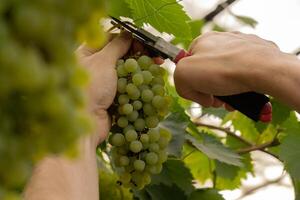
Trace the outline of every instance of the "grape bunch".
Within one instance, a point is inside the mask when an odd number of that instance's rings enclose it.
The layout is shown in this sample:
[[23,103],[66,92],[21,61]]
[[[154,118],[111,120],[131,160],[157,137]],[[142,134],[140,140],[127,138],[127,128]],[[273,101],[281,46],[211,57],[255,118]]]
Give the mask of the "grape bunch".
[[150,57],[143,55],[137,59],[131,58],[125,60],[119,60],[117,64],[118,83],[117,88],[117,93],[114,104],[113,125],[111,131],[112,133],[109,139],[111,146],[112,144],[111,153],[113,163],[120,177],[120,183],[125,186],[137,189],[141,189],[151,182],[151,174],[157,174],[161,172],[162,168],[162,163],[167,160],[167,155],[166,148],[171,138],[171,134],[166,129],[158,128],[158,124],[168,114],[169,100],[165,94],[164,81],[163,77],[165,73],[164,69],[158,65],[154,64]]

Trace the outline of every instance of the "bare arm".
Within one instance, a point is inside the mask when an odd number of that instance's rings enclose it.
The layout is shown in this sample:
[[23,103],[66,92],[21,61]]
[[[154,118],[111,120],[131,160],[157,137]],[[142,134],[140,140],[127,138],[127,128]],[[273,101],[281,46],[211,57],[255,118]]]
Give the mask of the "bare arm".
[[185,98],[192,100],[206,106],[221,106],[223,103],[213,97],[213,95],[219,95],[223,96],[252,91],[269,94],[289,105],[300,112],[300,96],[299,92],[300,86],[300,62],[296,56],[286,54],[280,51],[274,43],[262,39],[254,35],[244,34],[236,32],[232,33],[223,33],[211,32],[200,37],[195,40],[190,49],[193,55],[183,59],[179,62],[175,71],[174,78],[176,88],[179,94]]
[[67,158],[62,156],[50,156],[41,161],[36,167],[30,181],[27,186],[24,195],[24,200],[84,200],[99,200],[97,163],[96,160],[96,148],[98,144],[106,138],[110,128],[110,122],[107,110],[112,103],[116,92],[117,82],[117,76],[115,66],[117,59],[123,56],[128,50],[132,41],[128,35],[123,35],[115,39],[107,45],[100,51],[96,52],[84,47],[79,48],[77,52],[80,61],[90,74],[90,84],[87,91],[88,103],[88,108],[95,123],[96,128],[95,133],[79,140],[79,157],[73,160]]

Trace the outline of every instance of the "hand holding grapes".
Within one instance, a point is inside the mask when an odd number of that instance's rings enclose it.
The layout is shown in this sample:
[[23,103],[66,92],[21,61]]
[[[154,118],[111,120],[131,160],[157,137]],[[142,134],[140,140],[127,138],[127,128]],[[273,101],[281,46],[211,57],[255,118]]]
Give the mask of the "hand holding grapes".
[[116,63],[118,59],[125,55],[128,51],[130,47],[131,43],[131,37],[129,33],[124,33],[114,39],[103,48],[102,50],[98,51],[91,50],[84,46],[82,46],[77,50],[77,54],[79,58],[80,63],[85,67],[88,72],[90,76],[90,83],[87,91],[88,105],[88,109],[92,114],[95,119],[96,123],[96,134],[93,135],[93,142],[95,146],[105,139],[108,133],[110,126],[110,122],[107,110],[112,103],[116,93],[117,87],[117,74],[115,68]]

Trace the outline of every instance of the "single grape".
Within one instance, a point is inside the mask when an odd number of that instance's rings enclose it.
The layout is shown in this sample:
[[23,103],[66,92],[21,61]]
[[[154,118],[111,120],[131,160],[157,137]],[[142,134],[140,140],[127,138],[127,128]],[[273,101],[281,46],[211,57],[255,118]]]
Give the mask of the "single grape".
[[120,117],[117,121],[117,125],[122,128],[124,128],[128,125],[128,121],[126,117]]
[[158,165],[153,165],[147,166],[147,171],[148,171],[152,174],[159,174],[162,170],[162,165],[160,164],[156,164]]
[[164,86],[165,84],[165,83],[162,77],[158,76],[157,76],[155,77],[154,77],[151,83],[153,85],[159,84],[160,85]]
[[135,130],[129,130],[125,133],[125,137],[128,142],[135,141],[136,140],[138,135],[137,134]]
[[125,69],[124,65],[119,65],[117,68],[117,73],[118,77],[126,77],[128,74],[126,70]]
[[160,74],[160,72],[159,65],[153,64],[149,67],[149,71],[155,76],[161,75]]
[[127,166],[129,163],[129,158],[126,156],[122,156],[119,158],[119,162],[121,166]]
[[160,148],[158,144],[156,143],[151,143],[149,146],[149,150],[152,152],[157,152],[155,153],[159,152]]
[[123,184],[130,183],[131,178],[131,174],[128,172],[123,172],[120,176],[120,180],[121,180]]
[[156,113],[155,109],[151,104],[147,103],[145,105],[144,103],[143,109],[144,113],[149,116],[155,115]]
[[117,133],[115,134],[113,134],[110,139],[110,141],[111,145],[116,146],[121,146],[125,143],[125,139],[123,135],[124,134]]
[[152,72],[146,71],[142,71],[143,78],[144,80],[144,84],[150,84],[153,78],[152,74],[150,73]]
[[141,151],[143,147],[142,143],[139,141],[133,141],[131,142],[129,147],[132,152],[137,153]]
[[135,100],[139,98],[140,96],[140,92],[139,90],[134,84],[130,83],[126,86],[126,92],[127,92],[130,99]]
[[141,97],[144,102],[150,102],[152,100],[153,96],[154,96],[152,91],[150,89],[146,89],[142,91]]
[[166,138],[168,142],[171,140],[172,136],[172,134],[170,133],[171,132],[166,129],[160,128],[159,133],[160,133],[160,137]]
[[132,58],[130,58],[126,60],[124,64],[124,67],[127,72],[132,72],[130,73],[136,72],[138,68],[138,64],[136,60]]
[[158,156],[158,162],[161,163],[165,162],[167,160],[168,156],[166,151],[164,150],[159,150],[161,151],[157,152]]
[[149,173],[148,172],[144,172],[143,174],[144,180],[145,185],[147,185],[151,183],[151,177]]
[[119,78],[117,82],[117,89],[119,93],[123,93],[126,92],[127,83],[127,79],[123,78]]
[[119,147],[118,147],[117,151],[118,150],[117,152],[121,155],[126,155],[128,153],[128,149],[127,145],[123,145]]
[[160,132],[159,134],[158,130],[154,129],[150,129],[148,132],[149,137],[149,141],[152,143],[157,142],[160,138]]
[[117,65],[123,65],[124,64],[124,60],[122,59],[120,59],[117,61]]
[[139,58],[137,61],[139,65],[142,69],[148,69],[149,67],[149,66],[153,64],[153,60],[149,57],[145,55],[144,55],[140,57]]
[[138,111],[134,110],[128,115],[127,116],[128,121],[133,122],[137,119],[139,115]]
[[133,164],[134,165],[134,169],[138,171],[143,171],[145,167],[145,162],[142,160],[135,160]]
[[148,134],[143,134],[140,136],[140,140],[143,144],[143,145],[148,143],[149,142],[149,138]]
[[127,104],[129,102],[129,98],[128,95],[122,94],[118,97],[118,102],[120,105]]
[[138,100],[135,100],[133,103],[134,110],[140,110],[143,106],[142,102]]
[[129,124],[128,126],[123,129],[123,133],[125,133],[129,130],[134,130],[135,129],[133,125]]
[[157,95],[155,96],[154,96],[152,100],[152,104],[155,108],[159,109],[164,107],[166,106],[166,102],[164,98],[161,96]]
[[145,127],[145,120],[141,118],[139,118],[134,122],[134,126],[137,131],[142,131]]
[[124,104],[122,107],[122,113],[126,115],[128,115],[133,112],[133,106],[132,105],[127,103],[128,104]]
[[165,93],[164,87],[162,85],[158,84],[154,84],[152,88],[153,93],[156,95],[158,95],[163,96]]
[[158,125],[159,121],[159,119],[155,116],[148,116],[145,120],[146,126],[149,128],[154,128]]
[[141,92],[144,90],[149,89],[150,89],[149,85],[141,84],[143,85],[141,85],[138,87]]
[[145,158],[147,164],[152,165],[156,164],[158,160],[158,157],[156,153],[152,152],[149,153],[148,152]]
[[133,75],[132,80],[133,84],[137,86],[141,85],[142,84],[143,84],[144,79],[142,73],[137,73]]
[[162,149],[166,148],[168,144],[168,140],[166,138],[162,137],[160,137],[158,143],[161,149]]

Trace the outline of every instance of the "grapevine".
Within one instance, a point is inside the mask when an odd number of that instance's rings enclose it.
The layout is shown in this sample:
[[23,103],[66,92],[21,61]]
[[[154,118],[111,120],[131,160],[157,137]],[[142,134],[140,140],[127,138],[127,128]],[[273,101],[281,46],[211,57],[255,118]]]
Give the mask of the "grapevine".
[[120,177],[120,183],[127,187],[137,189],[141,189],[151,182],[151,175],[160,173],[162,169],[162,165],[167,159],[166,148],[171,138],[171,134],[166,130],[157,127],[159,123],[168,113],[168,97],[165,96],[164,81],[163,77],[165,73],[164,69],[158,65],[154,64],[150,57],[144,55],[137,58],[129,58],[125,60],[119,60],[117,64],[118,84],[117,93],[114,105],[116,112],[113,113],[113,119],[114,121],[109,140],[112,146],[111,153],[113,163]]

